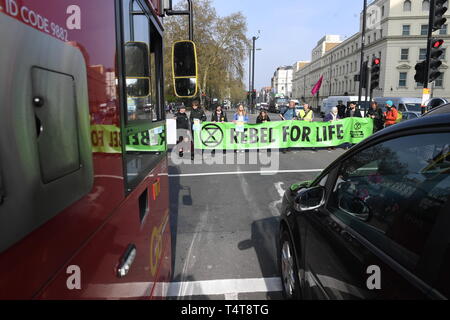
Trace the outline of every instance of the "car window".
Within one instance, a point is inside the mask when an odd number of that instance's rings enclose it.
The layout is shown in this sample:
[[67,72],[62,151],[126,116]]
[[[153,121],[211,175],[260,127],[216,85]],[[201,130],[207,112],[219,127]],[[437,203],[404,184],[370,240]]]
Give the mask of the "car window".
[[403,104],[399,104],[399,111],[404,112],[406,111],[405,105]]
[[423,253],[424,248],[434,226],[437,217],[450,195],[450,133],[433,133],[407,136],[384,142],[368,148],[345,160],[340,169],[327,206],[331,213],[340,219],[408,268],[414,269]]

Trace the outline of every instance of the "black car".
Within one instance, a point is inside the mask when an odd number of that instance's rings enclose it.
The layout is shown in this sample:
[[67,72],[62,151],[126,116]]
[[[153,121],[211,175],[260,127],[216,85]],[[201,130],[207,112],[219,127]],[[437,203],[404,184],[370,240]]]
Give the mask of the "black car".
[[450,104],[443,104],[445,105],[441,105],[430,110],[421,117],[441,114],[446,114],[450,113]]
[[352,148],[333,163],[314,180],[292,185],[286,192],[283,198],[278,249],[278,256],[285,298],[293,299],[448,299],[450,295],[450,113],[403,122],[381,131]]

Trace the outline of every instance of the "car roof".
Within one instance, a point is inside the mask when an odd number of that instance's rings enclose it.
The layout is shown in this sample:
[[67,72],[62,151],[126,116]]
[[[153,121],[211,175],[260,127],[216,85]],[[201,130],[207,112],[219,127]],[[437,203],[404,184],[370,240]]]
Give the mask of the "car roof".
[[423,115],[423,117],[428,116],[440,114],[450,114],[450,104],[445,104],[440,106],[439,106],[432,109]]

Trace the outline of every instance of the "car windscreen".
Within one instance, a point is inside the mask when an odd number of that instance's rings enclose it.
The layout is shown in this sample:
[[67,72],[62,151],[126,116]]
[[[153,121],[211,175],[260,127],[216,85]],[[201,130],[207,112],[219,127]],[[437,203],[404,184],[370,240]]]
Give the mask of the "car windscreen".
[[288,100],[286,99],[277,99],[276,102],[278,104],[288,104]]
[[419,103],[406,103],[405,105],[407,110],[409,111],[416,112],[421,112],[421,104]]

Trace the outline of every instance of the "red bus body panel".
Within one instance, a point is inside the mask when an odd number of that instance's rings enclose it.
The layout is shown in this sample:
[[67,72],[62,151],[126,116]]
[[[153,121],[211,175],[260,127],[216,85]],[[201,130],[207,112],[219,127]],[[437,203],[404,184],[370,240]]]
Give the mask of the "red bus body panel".
[[[129,195],[125,196],[123,161],[121,154],[94,153],[94,185],[90,193],[15,244],[0,254],[0,299],[111,299],[130,298],[134,299],[151,297],[155,283],[169,281],[171,276],[171,256],[167,157],[160,162],[141,184]],[[116,67],[116,36],[115,3],[111,0],[14,0],[13,6],[17,6],[18,14],[14,16],[15,8],[11,8],[11,0],[0,0],[0,15],[7,15],[52,36],[42,25],[31,25],[30,13],[66,29],[69,7],[76,4],[81,10],[81,30],[68,30],[67,45],[76,46],[82,51],[88,72],[89,105],[92,124],[120,125],[121,112]],[[119,261],[129,244],[134,244],[137,249],[136,259],[127,276],[120,278],[116,274]],[[81,290],[67,288],[67,266],[78,265],[81,271]],[[148,191],[149,211],[142,223],[139,217],[139,195]],[[159,183],[160,193],[154,196],[153,189]],[[155,13],[160,7],[154,6]]]

